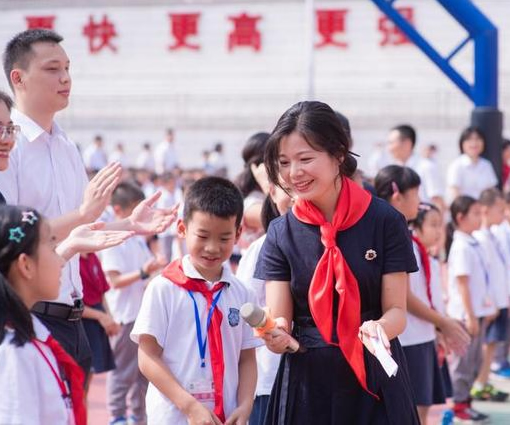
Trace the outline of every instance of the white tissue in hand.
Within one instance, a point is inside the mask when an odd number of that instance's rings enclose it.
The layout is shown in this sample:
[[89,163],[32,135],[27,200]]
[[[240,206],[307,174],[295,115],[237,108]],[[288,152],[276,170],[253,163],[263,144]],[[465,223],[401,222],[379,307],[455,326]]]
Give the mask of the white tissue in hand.
[[396,375],[398,368],[397,364],[389,353],[384,345],[381,335],[381,327],[379,324],[377,327],[377,337],[370,337],[371,342],[374,348],[374,354],[381,364],[385,371],[389,377]]

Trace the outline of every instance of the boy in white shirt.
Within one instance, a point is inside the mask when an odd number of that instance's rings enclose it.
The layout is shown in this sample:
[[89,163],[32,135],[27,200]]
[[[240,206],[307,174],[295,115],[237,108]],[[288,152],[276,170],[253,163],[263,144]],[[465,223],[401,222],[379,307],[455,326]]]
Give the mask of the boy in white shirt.
[[254,295],[223,264],[230,256],[239,236],[244,203],[239,190],[229,181],[216,177],[206,177],[194,183],[186,194],[183,218],[178,224],[179,235],[185,238],[188,255],[171,263],[147,288],[140,311],[131,335],[132,339],[139,344],[139,368],[150,382],[146,400],[148,424],[246,424],[252,407],[256,382],[256,364],[254,348],[262,344],[253,334],[250,328],[240,319],[239,310],[245,302],[254,302]]
[[[107,380],[108,408],[111,418],[110,424],[121,425],[126,424],[127,398],[130,392],[131,424],[143,423],[145,419],[145,405],[144,400],[147,387],[147,382],[138,370],[137,347],[128,337],[131,332],[141,304],[145,287],[145,280],[153,273],[165,264],[155,259],[148,248],[145,239],[140,236],[135,236],[122,245],[105,250],[101,256],[103,269],[111,289],[106,294],[106,299],[111,313],[115,321],[121,325],[121,331],[110,339],[116,365],[116,369],[108,373]],[[142,190],[133,184],[125,182],[118,185],[113,193],[111,202],[116,220],[122,220],[130,215],[135,207],[145,198]]]

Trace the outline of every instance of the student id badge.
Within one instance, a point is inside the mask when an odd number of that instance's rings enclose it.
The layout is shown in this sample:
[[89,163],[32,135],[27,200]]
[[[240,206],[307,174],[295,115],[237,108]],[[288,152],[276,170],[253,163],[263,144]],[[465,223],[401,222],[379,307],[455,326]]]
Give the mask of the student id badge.
[[190,381],[186,386],[186,390],[197,400],[201,403],[205,405],[212,410],[214,407],[215,400],[214,383],[211,379],[201,378]]

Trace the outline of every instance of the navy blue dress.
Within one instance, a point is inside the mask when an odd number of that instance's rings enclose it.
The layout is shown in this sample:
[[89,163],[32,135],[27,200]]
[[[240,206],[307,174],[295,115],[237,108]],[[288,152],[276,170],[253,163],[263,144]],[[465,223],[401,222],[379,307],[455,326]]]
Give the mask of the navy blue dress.
[[[294,303],[293,334],[307,349],[305,353],[283,354],[279,370],[271,395],[266,421],[267,425],[308,424],[326,425],[419,424],[403,352],[397,338],[391,341],[392,354],[399,367],[396,377],[389,378],[375,357],[365,349],[364,353],[368,388],[380,397],[380,401],[363,390],[339,348],[325,344],[315,326],[308,305],[308,290],[316,265],[325,250],[320,240],[320,227],[299,222],[293,213],[289,213],[271,222],[256,266],[255,277],[265,280],[290,281],[290,289]],[[380,319],[382,314],[381,303],[381,283],[383,274],[395,272],[415,272],[417,268],[409,232],[404,217],[383,200],[373,197],[365,214],[354,226],[337,234],[336,241],[352,271],[358,280],[361,302],[361,321]],[[376,256],[372,259],[365,259],[368,250],[375,250]],[[335,305],[338,301],[338,296],[335,292]]]

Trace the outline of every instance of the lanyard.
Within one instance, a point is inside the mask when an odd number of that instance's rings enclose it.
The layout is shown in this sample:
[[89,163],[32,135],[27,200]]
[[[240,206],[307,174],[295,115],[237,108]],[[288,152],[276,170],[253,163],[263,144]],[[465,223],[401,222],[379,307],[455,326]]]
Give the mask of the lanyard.
[[206,367],[205,366],[205,359],[207,340],[207,334],[210,326],[213,313],[216,306],[222,293],[222,289],[220,289],[217,295],[213,299],[207,317],[205,337],[206,338],[202,339],[202,332],[200,320],[200,316],[195,298],[192,291],[188,289],[188,293],[192,299],[194,304],[195,321],[196,325],[197,339],[202,368]]
[[39,343],[34,339],[32,341],[34,345],[39,352],[42,356],[50,368],[60,388],[61,393],[63,398],[65,399],[71,396],[68,390],[65,382],[60,377],[47,357],[39,345]]

